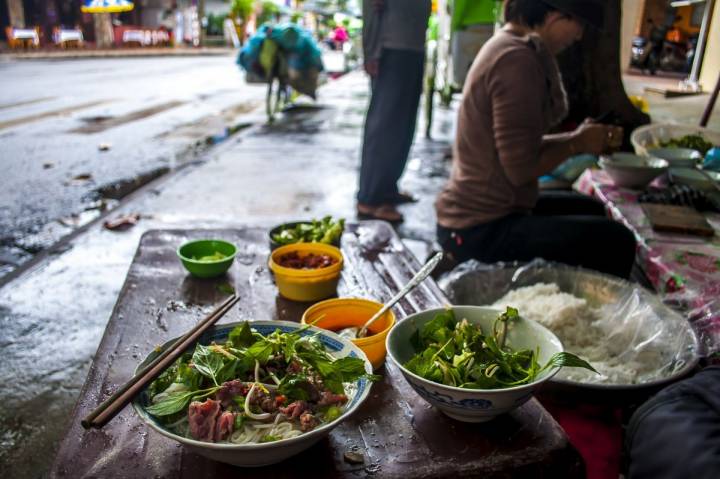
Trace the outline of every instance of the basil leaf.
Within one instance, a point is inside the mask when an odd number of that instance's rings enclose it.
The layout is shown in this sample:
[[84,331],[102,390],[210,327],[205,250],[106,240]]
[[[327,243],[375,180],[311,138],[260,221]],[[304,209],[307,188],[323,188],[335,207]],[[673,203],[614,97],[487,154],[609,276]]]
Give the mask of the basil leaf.
[[432,343],[439,343],[443,344],[449,340],[452,335],[456,323],[454,313],[452,310],[447,310],[437,315],[430,321],[424,325],[420,333],[420,339],[424,346],[426,346]]
[[553,355],[545,366],[541,370],[551,367],[579,367],[587,369],[599,374],[598,371],[593,368],[593,366],[586,361],[571,353],[567,352],[561,352]]
[[344,382],[351,382],[366,374],[364,361],[362,359],[355,357],[343,357],[332,362],[332,367],[342,375]]
[[251,346],[255,341],[250,327],[249,322],[245,321],[240,325],[236,327],[229,333],[228,340],[235,348],[245,348]]
[[182,410],[187,407],[190,401],[194,396],[198,395],[198,391],[191,391],[187,392],[182,392],[170,394],[167,398],[144,409],[153,416],[165,416],[173,414]]
[[178,360],[160,374],[151,384],[148,390],[150,397],[154,397],[155,395],[164,391],[173,383],[178,375],[178,370],[182,360]]
[[220,354],[214,352],[208,347],[198,344],[192,357],[192,362],[196,370],[213,381],[214,385],[219,385],[217,377],[224,365],[223,356]]
[[258,361],[261,365],[265,365],[268,361],[269,357],[273,351],[273,345],[264,339],[260,339],[249,347],[246,351],[246,355],[251,358],[255,361]]
[[231,284],[226,282],[227,283],[222,283],[218,285],[217,286],[217,290],[221,292],[226,294],[231,295],[235,293],[235,289]]
[[313,387],[304,376],[290,376],[288,375],[283,378],[278,386],[278,391],[292,400],[308,400],[309,398],[308,388]]

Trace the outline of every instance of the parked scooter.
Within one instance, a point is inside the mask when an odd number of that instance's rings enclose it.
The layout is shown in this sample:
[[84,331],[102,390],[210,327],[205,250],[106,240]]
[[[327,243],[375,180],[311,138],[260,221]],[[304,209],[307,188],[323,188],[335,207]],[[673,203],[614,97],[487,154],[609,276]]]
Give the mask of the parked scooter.
[[632,42],[631,65],[644,71],[648,71],[653,75],[655,75],[658,65],[658,60],[657,56],[654,52],[654,44],[649,39],[639,36],[635,36]]
[[664,26],[658,27],[648,18],[648,22],[651,26],[649,38],[638,36],[634,37],[632,44],[631,65],[641,69],[641,70],[650,72],[654,76],[660,65],[660,60],[666,35],[668,28]]

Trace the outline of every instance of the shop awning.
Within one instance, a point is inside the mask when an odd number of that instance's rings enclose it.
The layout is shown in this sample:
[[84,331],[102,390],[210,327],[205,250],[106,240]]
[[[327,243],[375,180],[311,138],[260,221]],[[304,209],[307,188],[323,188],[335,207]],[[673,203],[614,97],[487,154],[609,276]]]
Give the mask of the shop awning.
[[84,13],[116,13],[125,12],[133,10],[134,6],[133,2],[128,0],[84,0],[84,3],[80,10]]

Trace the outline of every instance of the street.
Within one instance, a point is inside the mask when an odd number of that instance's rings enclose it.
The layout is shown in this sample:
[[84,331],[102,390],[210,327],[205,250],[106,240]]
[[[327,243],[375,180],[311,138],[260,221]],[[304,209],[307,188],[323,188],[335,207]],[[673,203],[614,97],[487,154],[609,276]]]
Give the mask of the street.
[[124,196],[146,182],[197,157],[198,148],[223,139],[227,130],[240,126],[240,118],[263,103],[265,95],[264,85],[246,85],[232,55],[217,56],[95,59],[55,61],[0,62],[0,168],[4,173],[0,201],[0,278],[115,204]]

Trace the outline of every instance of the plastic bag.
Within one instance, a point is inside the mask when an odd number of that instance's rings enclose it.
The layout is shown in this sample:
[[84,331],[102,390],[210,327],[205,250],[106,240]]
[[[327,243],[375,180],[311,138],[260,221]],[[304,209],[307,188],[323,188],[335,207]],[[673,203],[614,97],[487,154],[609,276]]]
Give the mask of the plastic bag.
[[289,85],[299,92],[315,99],[319,73],[324,69],[321,52],[311,34],[297,25],[293,24],[271,25],[265,24],[253,35],[239,54],[237,62],[247,73],[246,78],[249,82],[258,80],[266,82],[269,77],[270,71],[277,55],[282,55],[282,62],[278,74],[287,79]]
[[[541,283],[556,284],[560,291],[585,300],[597,318],[592,323],[579,320],[575,323],[551,326],[564,344],[569,339],[576,345],[586,341],[583,352],[609,354],[607,359],[609,374],[602,376],[573,372],[570,367],[560,372],[559,378],[578,383],[641,384],[680,375],[697,363],[699,349],[697,337],[683,317],[662,303],[657,296],[635,284],[610,276],[584,269],[538,260],[524,264],[500,263],[489,265],[472,260],[458,266],[439,280],[439,285],[455,305],[492,305],[512,290]],[[569,352],[579,353],[568,347]]]

